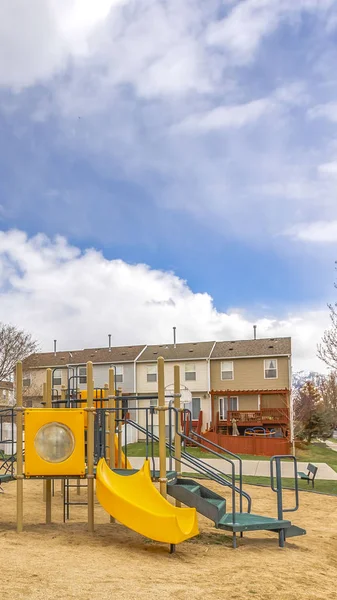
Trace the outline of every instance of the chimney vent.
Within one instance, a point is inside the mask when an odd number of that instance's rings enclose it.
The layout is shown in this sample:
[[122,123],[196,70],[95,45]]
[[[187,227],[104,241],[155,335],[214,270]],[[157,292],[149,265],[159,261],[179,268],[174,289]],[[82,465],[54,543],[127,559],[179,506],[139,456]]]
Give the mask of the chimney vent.
[[176,328],[174,325],[173,330],[173,338],[174,348],[176,348]]
[[111,334],[108,334],[109,346],[109,352],[111,352],[111,336],[112,338]]
[[258,339],[257,338],[257,325],[255,325],[253,326],[254,334],[254,340]]
[[54,343],[54,356],[56,356],[57,341],[55,338]]

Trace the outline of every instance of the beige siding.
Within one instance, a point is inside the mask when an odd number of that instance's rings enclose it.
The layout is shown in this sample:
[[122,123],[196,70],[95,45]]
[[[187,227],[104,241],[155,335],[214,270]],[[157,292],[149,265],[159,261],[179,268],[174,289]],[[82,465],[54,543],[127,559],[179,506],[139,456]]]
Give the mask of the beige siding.
[[287,407],[287,398],[283,395],[277,395],[279,394],[271,395],[267,395],[267,394],[261,396],[261,408],[283,408]]
[[[205,360],[201,361],[189,361],[194,362],[196,370],[196,381],[185,380],[185,364],[188,364],[188,361],[184,362],[165,362],[165,386],[173,386],[174,378],[174,365],[177,364],[180,366],[180,372],[181,384],[186,386],[191,392],[206,392],[208,389],[208,362]],[[137,363],[137,393],[150,393],[157,392],[157,382],[147,382],[147,366],[149,365],[153,366],[157,363],[150,362],[148,363]]]
[[[42,396],[43,390],[43,384],[46,380],[46,369],[45,368],[41,369],[32,369],[29,371],[31,379],[31,383],[29,387],[24,387],[24,395],[31,396]],[[62,381],[62,385],[67,386],[67,374],[68,372],[66,368],[61,369]],[[61,390],[61,386],[53,386],[57,389]],[[24,374],[24,377],[29,374],[27,370]]]
[[227,390],[280,389],[289,388],[289,363],[287,357],[277,357],[278,369],[278,377],[275,379],[264,379],[264,358],[253,358],[233,359],[234,369],[234,380],[221,380],[221,360],[211,360],[211,389],[216,390]]
[[258,408],[258,396],[256,395],[245,395],[243,396],[239,396],[239,410],[257,410]]

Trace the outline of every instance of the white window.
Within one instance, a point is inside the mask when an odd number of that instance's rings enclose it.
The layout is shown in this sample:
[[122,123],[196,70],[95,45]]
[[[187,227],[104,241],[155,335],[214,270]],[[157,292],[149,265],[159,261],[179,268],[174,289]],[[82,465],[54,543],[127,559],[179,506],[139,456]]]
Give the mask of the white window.
[[53,371],[53,384],[54,386],[59,385],[61,385],[62,381],[62,374],[61,369],[57,369]]
[[192,400],[192,420],[198,420],[201,407],[201,399],[196,397],[193,397]]
[[30,374],[24,374],[23,381],[23,386],[25,387],[29,387],[31,384],[31,378]]
[[229,397],[223,397],[219,398],[219,416],[220,420],[227,420],[228,411],[237,411],[238,409],[238,397],[234,397],[227,398]]
[[118,365],[116,366],[115,367],[115,379],[116,383],[123,383],[123,367],[122,365]]
[[147,382],[156,382],[157,380],[157,366],[155,365],[148,365],[147,368]]
[[233,361],[222,361],[221,364],[221,380],[233,380],[234,378],[234,372]]
[[81,384],[85,384],[87,383],[86,368],[87,367],[80,367],[79,370],[78,374],[79,376],[79,383]]
[[185,363],[185,381],[196,381],[196,371],[195,364],[193,363]]
[[264,373],[265,379],[275,379],[278,377],[277,368],[277,359],[266,359],[264,362]]

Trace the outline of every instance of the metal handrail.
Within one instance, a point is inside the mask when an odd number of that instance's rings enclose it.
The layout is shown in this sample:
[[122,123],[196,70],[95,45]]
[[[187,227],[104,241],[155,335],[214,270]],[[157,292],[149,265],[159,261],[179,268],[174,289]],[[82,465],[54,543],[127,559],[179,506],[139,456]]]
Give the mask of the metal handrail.
[[[222,485],[230,488],[239,494],[246,498],[247,502],[247,512],[251,512],[251,498],[248,494],[233,483],[233,471],[231,480],[228,475],[219,469],[203,462],[199,459],[183,451],[182,454],[182,460],[178,460],[181,464],[195,467],[200,472],[209,476],[213,480]],[[139,431],[146,434],[146,429],[134,421],[128,420],[129,424],[134,427]],[[235,480],[235,463],[213,451],[213,454],[219,458],[225,459],[233,465],[234,469],[234,482]],[[159,439],[155,434],[148,432],[148,436],[158,443]],[[166,443],[166,447],[170,452],[174,451],[174,447],[172,444]],[[198,444],[201,448],[206,449],[202,444]],[[184,436],[187,441],[191,439],[187,436]],[[242,500],[240,504],[242,507]],[[240,513],[242,510],[240,506]],[[176,460],[178,458],[174,456]],[[235,500],[233,504],[235,506]]]
[[[270,458],[270,468],[271,488],[273,492],[277,493],[278,518],[282,521],[284,512],[294,512],[298,510],[299,506],[299,495],[297,475],[297,458],[293,455],[276,455]],[[295,497],[295,507],[286,509],[283,508],[283,491],[282,482],[281,463],[281,459],[288,459],[292,460],[294,465]],[[276,473],[276,488],[274,485],[274,463],[275,461]]]
[[[191,435],[201,440],[207,444],[206,449],[211,452],[211,450],[208,446],[209,444],[218,449],[223,453],[225,453],[233,457],[238,461],[239,465],[239,478],[241,494],[243,492],[242,487],[242,479],[243,475],[242,470],[242,460],[240,456],[226,449],[212,441],[199,434],[195,432],[191,429]],[[240,494],[240,512],[242,512],[242,498]],[[221,458],[226,458],[221,453],[215,453]],[[184,411],[191,413],[190,409],[184,409]],[[195,440],[192,439],[192,442],[195,443]],[[205,447],[205,443],[203,446]]]

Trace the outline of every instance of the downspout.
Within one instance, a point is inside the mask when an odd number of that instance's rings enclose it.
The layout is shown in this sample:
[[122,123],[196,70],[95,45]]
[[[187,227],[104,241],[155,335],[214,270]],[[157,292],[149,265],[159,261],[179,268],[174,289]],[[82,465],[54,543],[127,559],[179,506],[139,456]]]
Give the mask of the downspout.
[[208,394],[210,402],[209,419],[209,423],[211,423],[213,419],[213,415],[212,404],[213,400],[210,394],[211,388],[211,381],[210,364],[210,360],[214,349],[216,344],[215,340],[212,347],[209,355],[207,359],[208,367],[207,375],[208,381],[207,380],[208,386]]

